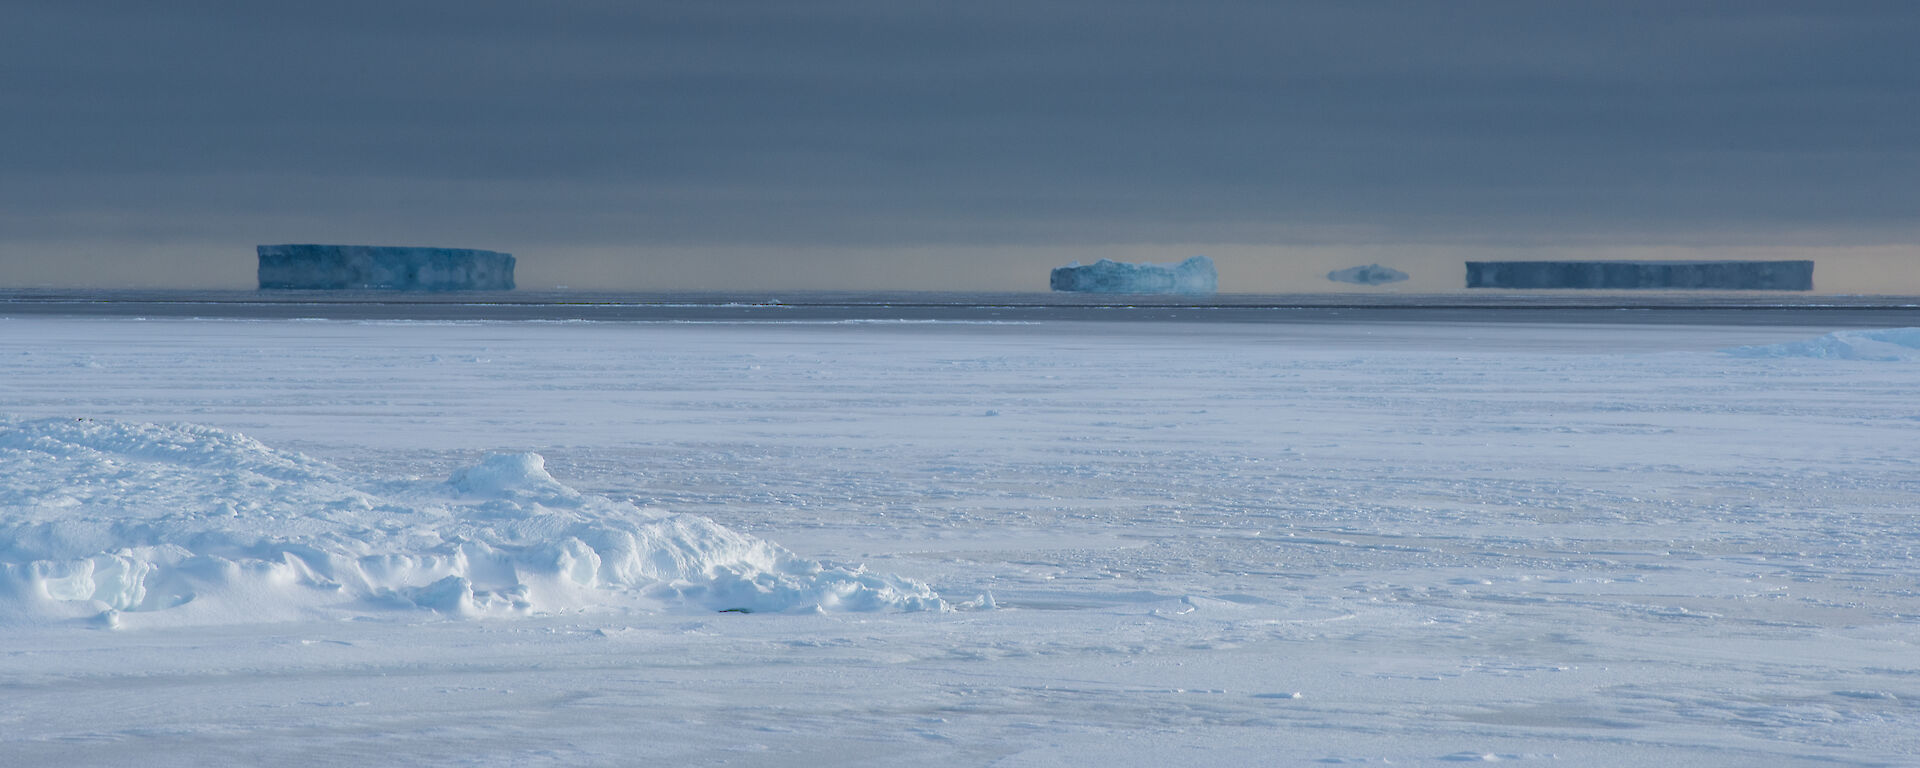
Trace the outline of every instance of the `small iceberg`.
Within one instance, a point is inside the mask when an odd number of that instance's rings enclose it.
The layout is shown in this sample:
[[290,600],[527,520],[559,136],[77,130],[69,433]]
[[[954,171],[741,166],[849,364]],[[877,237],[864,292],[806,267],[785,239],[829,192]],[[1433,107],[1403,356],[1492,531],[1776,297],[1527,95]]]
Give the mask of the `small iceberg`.
[[1217,292],[1218,276],[1213,262],[1205,256],[1195,256],[1177,264],[1134,264],[1102,259],[1091,265],[1082,265],[1077,262],[1053,269],[1050,274],[1050,287],[1052,291],[1131,294],[1212,294]]
[[1409,274],[1376,264],[1367,265],[1331,271],[1326,275],[1329,281],[1371,286],[1404,281],[1409,279]]

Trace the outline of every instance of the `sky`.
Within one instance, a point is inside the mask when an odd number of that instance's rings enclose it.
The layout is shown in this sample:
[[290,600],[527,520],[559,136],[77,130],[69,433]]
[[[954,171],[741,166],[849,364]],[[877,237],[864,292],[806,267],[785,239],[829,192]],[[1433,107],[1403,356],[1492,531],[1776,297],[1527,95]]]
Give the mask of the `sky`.
[[1465,260],[1515,258],[1814,258],[1821,292],[1920,293],[1920,2],[1427,2],[1420,0],[1297,2],[691,2],[458,0],[298,3],[9,0],[0,22],[0,286],[253,287],[254,244],[311,242],[488,248],[516,253],[523,288],[1045,290],[1047,269],[1071,261],[1216,259],[1225,292],[1333,290],[1327,270],[1378,262],[1415,275],[1401,290],[1459,290]]

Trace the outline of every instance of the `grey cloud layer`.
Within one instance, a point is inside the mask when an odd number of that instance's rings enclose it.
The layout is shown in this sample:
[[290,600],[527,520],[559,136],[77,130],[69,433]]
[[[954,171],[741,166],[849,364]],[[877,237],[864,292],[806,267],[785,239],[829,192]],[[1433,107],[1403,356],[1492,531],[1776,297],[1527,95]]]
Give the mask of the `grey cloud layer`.
[[1913,235],[1920,202],[1920,67],[1909,49],[1920,36],[1920,7],[1909,3],[918,3],[341,2],[304,3],[16,3],[0,26],[0,88],[13,118],[0,123],[0,199],[8,228],[53,237],[106,220],[196,231],[318,220],[413,224],[424,233],[476,232],[589,242],[1060,242],[1378,238],[1759,237],[1819,230],[1840,239]]

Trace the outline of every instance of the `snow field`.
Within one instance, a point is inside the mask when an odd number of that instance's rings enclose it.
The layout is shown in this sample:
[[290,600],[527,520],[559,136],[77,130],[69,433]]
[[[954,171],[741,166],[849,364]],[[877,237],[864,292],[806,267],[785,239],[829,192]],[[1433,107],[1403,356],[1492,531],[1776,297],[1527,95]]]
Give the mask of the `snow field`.
[[270,457],[304,454],[342,487],[424,510],[486,505],[532,473],[510,462],[470,500],[444,480],[497,454],[539,453],[555,483],[613,508],[690,515],[812,561],[859,563],[961,600],[990,593],[996,611],[736,615],[679,595],[452,621],[428,609],[341,609],[274,623],[138,627],[126,612],[118,632],[39,620],[0,627],[0,751],[30,763],[195,765],[210,760],[320,763],[870,765],[1452,764],[1492,760],[1563,765],[1888,765],[1920,755],[1915,503],[1919,373],[1908,361],[1719,352],[1805,342],[1832,329],[1524,325],[703,325],[162,322],[0,320],[0,380],[10,427],[40,419],[202,424],[259,439]]

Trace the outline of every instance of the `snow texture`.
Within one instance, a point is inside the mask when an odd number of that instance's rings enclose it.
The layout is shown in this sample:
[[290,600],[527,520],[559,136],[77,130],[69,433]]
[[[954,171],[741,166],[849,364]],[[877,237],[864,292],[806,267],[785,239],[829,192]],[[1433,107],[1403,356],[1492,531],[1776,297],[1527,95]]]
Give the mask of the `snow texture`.
[[1102,258],[1090,266],[1076,262],[1053,269],[1050,275],[1050,287],[1053,291],[1129,294],[1212,294],[1218,291],[1218,276],[1213,262],[1205,256],[1195,256],[1176,264],[1124,263]]
[[515,259],[511,254],[483,250],[422,247],[286,244],[258,246],[258,277],[260,289],[385,289],[418,291],[513,290]]
[[1920,361],[1920,328],[1896,328],[1876,330],[1841,331],[1806,340],[1760,345],[1741,346],[1725,350],[1730,355],[1749,358],[1808,358],[1880,361]]
[[1372,286],[1409,280],[1409,274],[1376,264],[1361,266],[1331,271],[1327,276],[1330,281]]
[[669,514],[575,491],[552,478],[538,453],[495,454],[441,482],[380,481],[356,476],[304,455],[275,450],[237,433],[207,427],[43,418],[0,424],[0,619],[31,622],[84,616],[117,623],[126,614],[164,615],[144,623],[233,623],[424,609],[448,616],[519,614],[604,607],[629,607],[767,612],[826,610],[942,610],[946,605],[923,584],[805,560],[767,542],[726,529],[703,517]]
[[[148,536],[199,554],[170,567],[196,600],[167,610],[108,612],[80,601],[39,601],[75,621],[35,613],[0,627],[0,763],[8,766],[403,765],[445,766],[802,765],[867,766],[1501,765],[1833,768],[1920,765],[1920,449],[1920,364],[1722,355],[1857,329],[1805,312],[1805,325],[1565,323],[1549,312],[1494,312],[1416,323],[1359,315],[1350,322],[745,323],[245,321],[0,317],[0,409],[7,411],[6,514],[47,522],[70,510],[66,539],[12,543],[8,563],[94,561],[95,594],[123,545]],[[862,562],[994,611],[712,613],[732,603],[662,584],[541,590],[566,570],[509,542],[553,542],[535,505],[589,530],[639,531],[666,508],[822,562]],[[348,546],[333,577],[355,591],[363,541],[423,570],[461,534],[507,555],[468,559],[467,587],[426,572],[365,605],[313,585],[278,550]],[[229,623],[250,579],[265,619],[293,598],[349,601],[291,621]],[[201,580],[219,557],[241,572],[223,587]],[[471,601],[511,619],[446,619]],[[600,607],[545,612],[547,594]],[[224,605],[196,626],[151,626]],[[512,608],[514,583],[527,584],[532,616]],[[526,450],[580,500],[549,486]],[[246,575],[251,568],[280,570],[292,585]],[[526,576],[476,567],[505,559]],[[265,521],[299,508],[317,519]]]
[[1814,262],[1805,260],[1754,261],[1514,261],[1466,262],[1466,287],[1520,289],[1650,289],[1807,291],[1813,289]]

